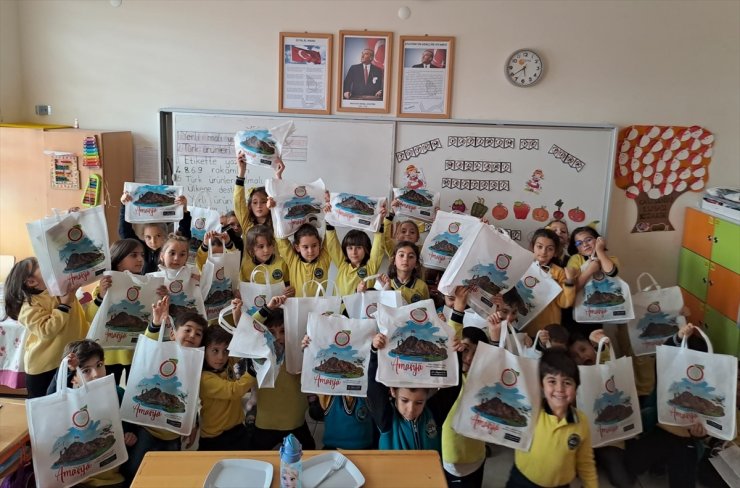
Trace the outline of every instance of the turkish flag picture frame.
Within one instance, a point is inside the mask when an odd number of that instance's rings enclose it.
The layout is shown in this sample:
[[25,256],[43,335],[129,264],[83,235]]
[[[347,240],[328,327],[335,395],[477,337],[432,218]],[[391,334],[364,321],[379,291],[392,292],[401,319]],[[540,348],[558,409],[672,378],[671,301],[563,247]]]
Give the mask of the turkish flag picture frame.
[[322,114],[327,115],[331,112],[333,34],[315,33],[301,33],[281,32],[279,50],[279,88],[278,111],[284,113]]

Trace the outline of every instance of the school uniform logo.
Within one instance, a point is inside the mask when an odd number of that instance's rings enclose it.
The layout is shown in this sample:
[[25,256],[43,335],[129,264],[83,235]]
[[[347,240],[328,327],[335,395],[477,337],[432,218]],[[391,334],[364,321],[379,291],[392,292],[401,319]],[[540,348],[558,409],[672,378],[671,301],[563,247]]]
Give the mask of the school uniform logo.
[[357,272],[358,277],[363,278],[367,277],[367,269],[363,266],[364,267],[360,267]]
[[417,293],[415,293],[411,298],[411,303],[414,303],[420,301],[422,297]]
[[579,446],[581,442],[581,437],[577,434],[571,434],[568,438],[567,444],[569,450],[575,450]]
[[283,276],[282,270],[280,269],[274,269],[272,273],[272,278],[275,280],[282,280]]
[[314,272],[314,277],[319,279],[323,278],[324,274],[324,273],[323,269],[319,268],[316,268]]
[[425,427],[425,431],[426,433],[428,438],[432,439],[437,437],[438,430],[437,427],[436,422],[432,419],[430,419],[427,423]]
[[368,416],[369,412],[366,406],[364,404],[356,409],[356,410],[355,414],[358,421],[362,422],[366,420]]

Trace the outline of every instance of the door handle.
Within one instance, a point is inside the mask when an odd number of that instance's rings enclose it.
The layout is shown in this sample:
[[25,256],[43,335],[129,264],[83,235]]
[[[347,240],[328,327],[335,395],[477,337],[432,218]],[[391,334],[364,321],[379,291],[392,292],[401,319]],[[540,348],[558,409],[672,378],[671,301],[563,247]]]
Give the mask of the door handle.
[[704,277],[702,277],[702,282],[705,284],[707,284],[707,279]]
[[713,238],[713,241],[715,244],[718,243],[718,239],[715,235]]
[[712,285],[714,284],[712,280],[711,279],[708,281],[708,285],[710,286],[714,286]]
[[712,241],[712,237],[711,235],[707,235],[707,240],[711,242]]

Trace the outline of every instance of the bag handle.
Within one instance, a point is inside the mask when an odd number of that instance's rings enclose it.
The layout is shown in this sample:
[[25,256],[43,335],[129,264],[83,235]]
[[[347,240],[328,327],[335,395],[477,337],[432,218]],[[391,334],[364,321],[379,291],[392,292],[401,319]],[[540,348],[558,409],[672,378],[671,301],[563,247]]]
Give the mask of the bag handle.
[[[67,379],[69,367],[68,364],[68,355],[65,355],[62,360],[60,364],[59,368],[57,372],[56,388],[56,392],[63,394],[66,394],[67,386]],[[87,389],[87,382],[84,377],[84,376],[78,366],[76,369],[76,373],[80,379],[83,388]]]
[[160,325],[160,329],[159,329],[157,341],[160,343],[164,343],[164,331],[165,333],[167,323],[169,323],[171,328],[174,329],[174,323],[172,317],[168,314],[167,314],[162,321]]
[[170,272],[173,271],[169,268],[167,268],[163,265],[160,265],[160,269],[164,274],[166,279],[170,281],[173,281],[178,279],[180,274],[183,270],[189,271],[190,267],[186,264],[187,265],[184,265],[180,268],[174,273],[174,277],[170,277]]
[[[607,343],[609,342],[609,339],[606,335],[599,340],[597,348],[596,355],[595,364],[597,365],[601,364],[601,355],[602,351]],[[615,358],[611,358],[612,361]]]
[[[271,281],[271,277],[267,267],[262,262],[254,268],[250,275],[250,282],[255,283],[255,278],[260,271],[264,277],[265,284],[269,285],[273,284]],[[304,285],[305,287],[305,282]]]
[[[709,354],[713,354],[713,347],[709,338],[704,331],[700,328],[695,326],[695,328],[700,334],[705,341],[707,345]],[[682,339],[681,345],[681,349],[688,349],[687,338],[686,334]]]
[[[639,291],[644,292],[652,290],[660,290],[661,287],[650,273],[644,272],[638,276],[636,281],[637,283],[637,287]],[[641,281],[643,277],[648,277],[651,282],[650,286],[644,287],[642,286]]]
[[218,319],[218,323],[221,328],[233,335],[236,329],[236,327],[230,325],[225,319],[225,315],[233,311],[234,306],[230,304],[224,308],[219,312]]
[[[328,294],[327,290],[329,289],[328,285],[331,283],[327,280],[320,282],[316,280],[309,280],[304,283],[302,288],[303,296],[306,296],[306,285],[312,283],[316,283],[317,287],[316,294],[313,296],[318,297],[323,296],[327,296]],[[328,284],[325,289],[324,284]]]
[[[131,281],[137,285],[144,286],[149,283],[149,279],[144,275],[137,275],[133,273],[128,270],[123,271]],[[110,276],[107,272],[103,274]]]
[[[536,334],[534,340],[533,348],[536,348],[539,340],[539,338],[544,329],[540,329]],[[545,348],[550,348],[551,346],[551,344],[549,340],[545,343]]]
[[506,321],[501,321],[501,335],[499,343],[499,348],[505,348],[507,336],[511,335],[512,339],[514,342],[516,349],[516,355],[520,355],[523,349],[520,342],[516,336],[515,332],[512,326]]

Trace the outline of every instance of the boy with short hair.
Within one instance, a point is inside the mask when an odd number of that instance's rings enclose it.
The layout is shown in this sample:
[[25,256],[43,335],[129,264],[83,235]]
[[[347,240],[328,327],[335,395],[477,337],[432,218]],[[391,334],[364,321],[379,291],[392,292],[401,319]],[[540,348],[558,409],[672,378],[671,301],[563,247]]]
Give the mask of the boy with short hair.
[[578,367],[565,351],[557,349],[545,349],[540,360],[539,370],[544,399],[537,421],[530,450],[527,452],[516,450],[514,462],[506,488],[525,488],[567,486],[578,475],[585,488],[594,488],[598,486],[598,482],[588,422],[584,414],[573,406],[576,398],[576,390],[580,382]]

